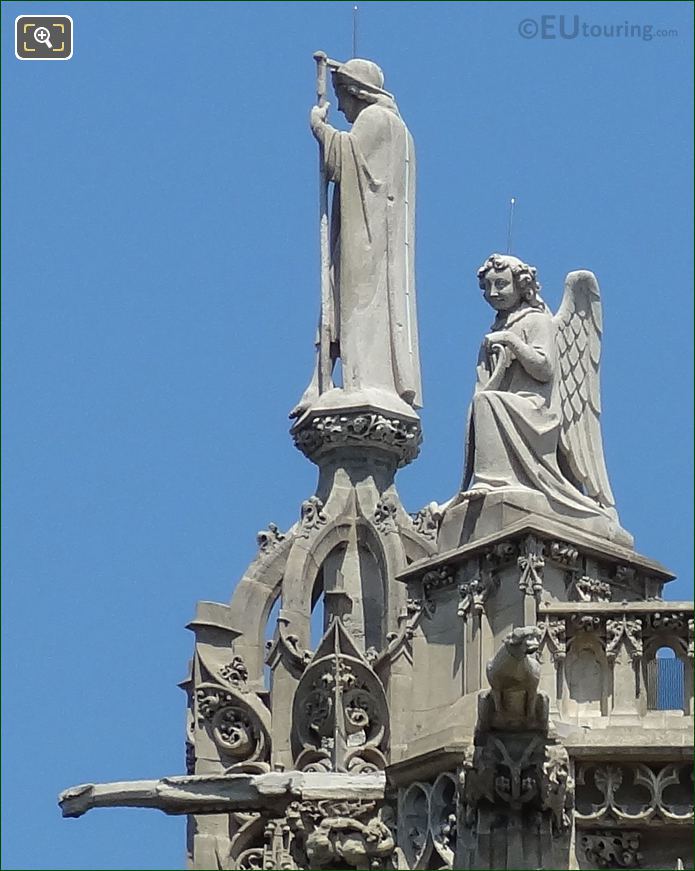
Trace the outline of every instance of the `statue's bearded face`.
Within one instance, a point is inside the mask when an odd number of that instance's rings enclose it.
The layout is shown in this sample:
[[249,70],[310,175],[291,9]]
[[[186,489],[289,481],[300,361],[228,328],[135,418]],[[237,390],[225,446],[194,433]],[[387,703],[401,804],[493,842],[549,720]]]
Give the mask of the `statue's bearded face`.
[[518,306],[521,300],[521,295],[515,284],[511,268],[507,267],[499,272],[491,268],[484,277],[484,298],[496,311],[507,311],[512,310]]

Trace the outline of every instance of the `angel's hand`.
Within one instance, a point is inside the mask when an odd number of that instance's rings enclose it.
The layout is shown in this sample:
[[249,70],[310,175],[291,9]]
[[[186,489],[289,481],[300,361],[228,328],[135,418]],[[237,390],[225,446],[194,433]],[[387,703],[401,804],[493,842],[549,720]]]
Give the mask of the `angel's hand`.
[[502,330],[489,333],[485,337],[486,345],[489,350],[495,345],[501,345],[510,352],[516,351],[520,343],[518,336],[507,330]]

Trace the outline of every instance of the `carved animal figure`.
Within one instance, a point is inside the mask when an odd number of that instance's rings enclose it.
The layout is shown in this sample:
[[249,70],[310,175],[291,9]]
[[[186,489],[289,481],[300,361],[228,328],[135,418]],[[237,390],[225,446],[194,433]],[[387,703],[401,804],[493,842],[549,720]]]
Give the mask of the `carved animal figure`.
[[537,715],[538,686],[540,678],[541,665],[535,655],[539,646],[540,634],[536,626],[514,628],[506,637],[503,644],[487,666],[486,673],[491,689],[491,696],[498,725],[502,725],[505,716],[517,719],[521,715],[530,720],[536,719]]
[[305,848],[310,867],[318,869],[335,866],[336,862],[341,862],[355,869],[381,868],[381,861],[390,855],[395,848],[395,842],[389,828],[378,815],[365,822],[348,817],[325,817],[307,837]]

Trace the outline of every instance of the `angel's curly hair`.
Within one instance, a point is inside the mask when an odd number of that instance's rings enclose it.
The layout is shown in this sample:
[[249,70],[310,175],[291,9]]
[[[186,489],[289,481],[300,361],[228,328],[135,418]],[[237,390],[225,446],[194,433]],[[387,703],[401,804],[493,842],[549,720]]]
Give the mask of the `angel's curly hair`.
[[485,290],[485,277],[491,270],[498,272],[508,268],[511,270],[514,282],[525,302],[532,307],[536,308],[545,309],[545,304],[540,295],[541,286],[537,279],[537,271],[535,267],[531,266],[512,256],[492,253],[477,271],[477,276],[480,289]]

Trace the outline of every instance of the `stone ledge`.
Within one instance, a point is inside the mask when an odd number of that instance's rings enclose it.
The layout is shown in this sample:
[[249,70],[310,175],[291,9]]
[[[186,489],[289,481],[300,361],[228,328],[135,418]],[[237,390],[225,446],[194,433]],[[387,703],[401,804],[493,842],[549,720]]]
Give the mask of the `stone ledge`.
[[388,786],[396,788],[410,783],[415,780],[427,780],[443,771],[452,771],[463,761],[466,750],[471,743],[459,741],[444,745],[438,748],[415,755],[399,761],[388,766],[386,772]]
[[541,602],[538,607],[539,614],[560,615],[569,613],[604,614],[639,613],[648,614],[673,613],[684,612],[689,614],[693,612],[695,604],[691,601],[646,600],[647,601],[635,601],[585,602]]
[[477,539],[464,545],[446,551],[436,557],[417,561],[410,565],[407,570],[398,574],[396,580],[405,583],[421,579],[424,573],[441,566],[454,565],[464,562],[468,558],[485,551],[493,545],[532,533],[541,539],[553,539],[571,544],[580,549],[584,554],[629,566],[653,576],[662,582],[673,580],[676,576],[660,563],[621,545],[598,537],[556,520],[529,515],[492,534]]
[[648,729],[643,725],[609,726],[604,729],[578,729],[563,736],[561,740],[571,757],[584,760],[588,759],[600,761],[631,760],[643,762],[650,761],[669,761],[692,760],[693,750],[693,717],[683,717],[679,728]]

